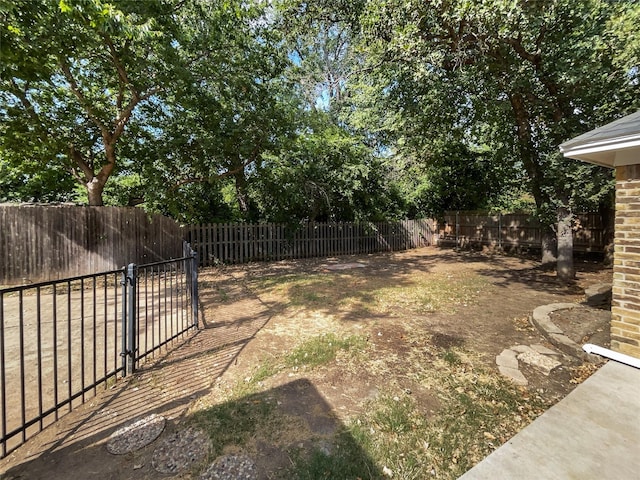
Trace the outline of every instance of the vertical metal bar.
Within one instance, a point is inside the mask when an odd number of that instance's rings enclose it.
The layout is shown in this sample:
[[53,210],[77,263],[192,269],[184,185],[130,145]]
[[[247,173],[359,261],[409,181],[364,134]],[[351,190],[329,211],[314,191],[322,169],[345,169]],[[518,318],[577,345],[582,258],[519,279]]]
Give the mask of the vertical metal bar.
[[84,280],[82,277],[80,280],[80,356],[81,354],[80,361],[81,388],[82,396],[82,402],[85,403],[85,395],[84,391],[85,385],[85,380],[84,376],[85,370],[85,348],[84,344],[85,340],[85,331],[84,300]]
[[176,271],[176,310],[175,315],[176,319],[177,333],[181,335],[181,337],[184,332],[184,328],[182,312],[183,302],[182,304],[183,284],[183,275],[182,277],[184,262],[182,259],[181,261],[176,262],[175,273]]
[[135,371],[136,363],[135,359],[137,350],[136,345],[137,324],[136,313],[136,269],[135,264],[128,264],[127,275],[128,282],[127,286],[128,292],[128,301],[127,305],[128,313],[128,328],[127,332],[128,340],[127,350],[128,354],[128,365],[129,371],[133,373]]
[[26,430],[25,426],[26,422],[26,403],[25,380],[25,363],[24,340],[24,313],[23,290],[19,290],[19,337],[20,365],[20,388],[21,398],[20,402],[21,408],[22,442],[26,442]]
[[128,291],[127,286],[127,270],[125,266],[122,272],[122,279],[121,283],[122,287],[121,298],[122,323],[121,334],[121,367],[123,371],[123,377],[126,377],[127,373],[127,318],[128,314],[127,301],[127,295]]
[[92,309],[93,319],[93,336],[92,343],[93,347],[92,350],[93,370],[92,368],[93,377],[92,381],[93,385],[93,391],[94,397],[97,393],[96,389],[97,377],[97,293],[96,289],[97,277],[94,276],[93,279],[92,289],[93,301]]
[[149,351],[148,342],[148,322],[149,318],[148,314],[149,308],[149,302],[148,279],[148,268],[145,268],[144,273],[144,279],[145,301],[145,307],[144,311],[145,313],[145,318],[144,347],[144,353],[147,353]]
[[191,298],[193,317],[193,325],[198,328],[199,309],[198,302],[198,252],[191,250],[192,260],[192,266],[191,270],[192,276],[191,282],[192,286],[191,291]]
[[[106,379],[108,371],[108,358],[109,354],[108,349],[108,326],[107,328],[108,320],[108,285],[107,285],[110,280],[108,275],[104,275],[104,288],[103,286],[104,293],[103,318],[104,320],[103,325],[104,341],[103,368],[104,366],[103,374]],[[105,386],[106,388],[106,381]]]
[[[70,279],[67,283],[67,367],[68,399],[70,400],[72,396],[72,337],[71,330],[72,332],[71,311],[71,282]],[[69,411],[71,411],[72,403],[73,402],[69,401]]]
[[191,261],[190,257],[189,259],[183,261],[182,265],[181,274],[181,282],[182,286],[181,291],[181,306],[180,310],[181,314],[181,327],[184,331],[185,327],[185,319],[188,319],[188,315],[189,314],[185,315],[185,308],[187,305],[188,292],[187,287],[188,280],[187,279],[187,266]]
[[5,440],[7,431],[6,412],[7,414],[6,403],[6,374],[5,370],[6,366],[5,357],[5,331],[4,308],[4,294],[0,291],[0,385],[2,424],[1,423],[2,443],[2,457],[6,456],[7,450],[6,442]]
[[58,410],[58,401],[59,397],[58,393],[58,362],[57,339],[57,284],[53,283],[52,304],[52,318],[53,350],[53,380],[54,396],[55,420],[57,421],[59,417]]
[[155,347],[155,326],[156,322],[155,322],[153,317],[155,314],[155,278],[154,269],[152,266],[151,273],[151,310],[152,314],[151,329],[152,349],[156,348]]
[[171,331],[169,338],[174,338],[174,332],[173,297],[174,295],[173,280],[175,264],[171,262],[168,266],[170,276],[169,281],[170,288],[169,301],[170,309],[169,307],[170,314],[169,319]]
[[41,288],[37,286],[36,293],[36,311],[37,333],[36,331],[37,339],[37,365],[38,375],[37,373],[38,381],[38,402],[39,424],[39,429],[43,430],[43,420],[42,416],[43,410],[43,399],[42,376],[42,352],[41,309]]
[[165,345],[165,352],[166,350],[166,342],[168,338],[167,311],[167,278],[166,265],[162,265],[164,283],[162,297],[162,302],[164,305],[164,337],[163,342]]
[[[118,280],[118,275],[114,274],[114,337],[114,369],[117,370],[118,368],[118,359],[119,357],[117,341],[118,333],[118,307],[124,304],[118,302],[118,286],[120,282]],[[123,377],[127,374],[124,368],[124,364],[121,364],[120,368],[122,368],[123,372]],[[121,272],[120,277],[122,282],[122,278],[125,273]],[[120,361],[123,361],[122,357],[120,357]]]

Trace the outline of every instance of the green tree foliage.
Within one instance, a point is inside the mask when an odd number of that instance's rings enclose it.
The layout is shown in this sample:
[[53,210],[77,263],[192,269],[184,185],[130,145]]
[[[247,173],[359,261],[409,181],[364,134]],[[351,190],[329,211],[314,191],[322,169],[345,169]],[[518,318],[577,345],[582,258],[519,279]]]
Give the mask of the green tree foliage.
[[361,21],[369,68],[377,78],[376,103],[383,103],[387,110],[382,125],[397,142],[399,155],[428,158],[434,141],[457,139],[474,151],[479,147],[491,151],[493,164],[487,171],[495,171],[500,163],[514,167],[504,173],[523,171],[525,183],[541,216],[552,223],[558,208],[566,212],[576,205],[594,204],[610,197],[611,175],[602,169],[561,158],[557,149],[561,142],[637,108],[640,103],[640,87],[636,36],[625,37],[640,8],[637,2],[613,2],[597,0],[562,0],[527,2],[498,0],[468,1],[389,1],[368,2]]
[[90,204],[145,204],[145,208],[170,214],[182,221],[263,220],[277,221],[371,219],[407,215],[436,215],[444,210],[513,207],[531,198],[540,216],[554,222],[556,209],[596,208],[611,199],[611,172],[560,157],[557,146],[561,142],[639,106],[640,43],[635,32],[640,16],[639,3],[596,0],[512,1],[322,0],[307,3],[298,0],[209,2],[205,0],[66,0],[46,2],[0,0],[0,52],[2,56],[0,87],[0,200],[65,200],[83,198]]
[[262,209],[264,218],[293,221],[306,220],[375,220],[406,215],[406,202],[401,197],[399,187],[377,137],[371,134],[370,126],[353,122],[356,107],[352,100],[353,86],[352,78],[364,62],[356,48],[358,20],[364,1],[323,0],[316,2],[303,2],[284,0],[277,3],[275,26],[284,32],[284,44],[294,65],[288,74],[297,83],[296,92],[303,102],[305,113],[300,116],[296,140],[277,156],[272,158],[259,169],[253,193],[261,206],[278,205],[274,210]]
[[102,195],[106,181],[119,169],[118,148],[139,106],[153,99],[175,75],[175,54],[177,25],[173,22],[178,2],[149,0],[144,2],[88,0],[62,0],[58,3],[18,0],[1,4],[2,25],[0,41],[2,64],[0,93],[2,100],[1,119],[3,160],[18,168],[17,162],[26,162],[29,166],[24,170],[59,171],[61,166],[71,173],[77,182],[86,188],[88,200],[91,205],[103,205]]
[[639,10],[636,2],[570,1],[536,2],[510,2],[499,0],[486,0],[481,2],[454,1],[406,2],[389,1],[369,3],[367,13],[363,18],[371,64],[377,67],[387,80],[381,86],[388,104],[398,113],[392,126],[411,142],[423,146],[420,137],[439,137],[451,130],[458,130],[468,144],[483,144],[491,147],[499,161],[521,164],[527,175],[529,187],[539,209],[549,208],[560,197],[568,195],[557,177],[570,162],[558,163],[557,147],[561,142],[638,106],[638,72],[625,41],[610,27],[624,25],[631,13]]
[[[145,179],[146,201],[157,206],[172,205],[179,209],[184,205],[175,198],[187,199],[192,193],[206,189],[220,193],[231,180],[234,190],[234,205],[229,205],[225,212],[235,211],[240,218],[253,221],[259,215],[248,194],[249,180],[267,152],[274,156],[294,134],[299,107],[286,73],[290,65],[285,51],[280,48],[280,35],[271,28],[267,12],[261,6],[234,2],[218,4],[203,2],[190,5],[191,11],[183,12],[181,22],[185,38],[179,49],[181,55],[189,61],[189,76],[172,85],[165,102],[148,115],[150,119],[145,131],[139,135],[133,148],[137,157],[144,158],[141,175]],[[219,218],[220,210],[211,211],[211,218]],[[172,207],[168,210],[177,217],[182,214]],[[202,211],[197,218],[207,215]]]
[[276,222],[377,220],[393,216],[402,202],[398,194],[388,182],[383,162],[374,156],[369,148],[355,136],[331,121],[330,115],[314,112],[308,130],[297,137],[286,150],[267,159],[255,173],[255,180],[252,186],[252,194],[260,208],[262,219]]

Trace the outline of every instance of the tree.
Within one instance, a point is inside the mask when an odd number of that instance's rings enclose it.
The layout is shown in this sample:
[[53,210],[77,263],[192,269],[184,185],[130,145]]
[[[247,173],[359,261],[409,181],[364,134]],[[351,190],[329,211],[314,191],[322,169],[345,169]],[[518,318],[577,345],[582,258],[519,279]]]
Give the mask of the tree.
[[219,3],[199,2],[189,4],[187,11],[182,11],[181,27],[184,32],[178,54],[189,61],[189,73],[171,85],[161,108],[144,107],[143,114],[150,119],[132,147],[132,155],[140,159],[140,176],[145,179],[146,200],[160,208],[167,205],[181,206],[174,199],[204,189],[220,192],[232,186],[235,205],[226,210],[227,214],[234,211],[239,219],[254,220],[259,215],[249,193],[249,182],[267,155],[274,155],[295,135],[299,101],[287,76],[291,63],[281,45],[280,35],[271,25],[268,12],[263,4],[239,2]]
[[[634,2],[607,2],[598,0],[538,2],[509,2],[500,0],[440,2],[389,1],[369,2],[365,13],[361,18],[370,68],[385,80],[379,86],[378,93],[394,111],[403,113],[392,126],[400,137],[439,137],[444,129],[460,131],[468,144],[489,145],[498,161],[521,166],[526,174],[527,183],[541,217],[548,219],[550,211],[564,212],[580,193],[557,179],[572,169],[567,162],[560,162],[557,153],[560,143],[638,105],[638,68],[629,65],[627,39],[613,33],[633,11],[636,16],[639,6]],[[558,272],[567,281],[573,274],[570,267]],[[590,179],[596,167],[584,166]]]
[[309,112],[304,130],[280,154],[269,157],[260,165],[252,182],[251,194],[260,210],[262,220],[278,222],[371,220],[375,221],[394,216],[401,201],[392,185],[387,182],[386,171],[382,163],[363,142],[350,132],[334,124],[329,113]]
[[170,78],[176,74],[173,65],[178,29],[173,21],[178,2],[154,0],[142,2],[87,0],[62,0],[58,3],[19,1],[2,3],[3,28],[0,40],[3,60],[1,77],[3,149],[22,153],[22,157],[28,159],[34,149],[44,151],[36,158],[44,170],[54,164],[62,165],[87,189],[89,205],[103,205],[102,195],[106,182],[118,167],[118,147],[138,107],[160,93]]

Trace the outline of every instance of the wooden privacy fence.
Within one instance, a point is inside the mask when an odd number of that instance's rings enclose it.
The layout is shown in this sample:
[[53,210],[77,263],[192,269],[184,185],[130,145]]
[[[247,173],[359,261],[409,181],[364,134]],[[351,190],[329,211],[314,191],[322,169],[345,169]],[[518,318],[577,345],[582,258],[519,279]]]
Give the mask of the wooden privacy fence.
[[[187,238],[199,254],[201,266],[223,263],[236,263],[404,250],[429,245],[491,245],[505,249],[540,248],[542,230],[537,220],[525,214],[497,214],[454,212],[445,215],[445,223],[439,225],[431,219],[375,223],[369,222],[306,223],[298,225],[229,223],[191,226],[184,228],[171,219],[160,215],[149,215],[139,208],[32,205],[0,205],[0,286],[50,280],[119,268],[128,262],[141,264],[181,257],[182,241]],[[578,218],[574,232],[575,251],[603,251],[611,239],[612,227],[598,214],[581,214]]]
[[232,223],[199,225],[190,227],[188,240],[199,255],[201,266],[208,266],[220,263],[241,263],[250,261],[291,259],[404,250],[433,244],[436,225],[434,221],[424,219],[374,223],[370,222],[306,223],[294,227],[276,223],[258,224]]
[[[540,248],[543,230],[539,221],[533,216],[526,214],[500,214],[490,215],[486,213],[466,212],[447,212],[444,217],[444,223],[438,227],[439,245],[456,245],[460,247],[475,245],[487,245],[494,246],[507,250],[525,248]],[[585,252],[603,252],[605,247],[611,240],[610,235],[613,230],[613,225],[609,225],[602,215],[594,213],[576,214],[574,233],[574,250]]]
[[184,231],[174,220],[160,215],[149,215],[139,208],[111,207],[91,207],[67,205],[0,205],[0,284],[4,285],[54,280],[60,278],[81,275],[118,268],[129,262],[141,264],[181,257]]

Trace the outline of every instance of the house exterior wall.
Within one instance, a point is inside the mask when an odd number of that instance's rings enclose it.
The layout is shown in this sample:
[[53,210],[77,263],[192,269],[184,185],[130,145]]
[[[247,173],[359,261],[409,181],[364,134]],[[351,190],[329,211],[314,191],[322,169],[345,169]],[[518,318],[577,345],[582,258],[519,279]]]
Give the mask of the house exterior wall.
[[611,349],[640,359],[640,164],[621,166],[616,168],[616,215],[615,240],[611,329]]

